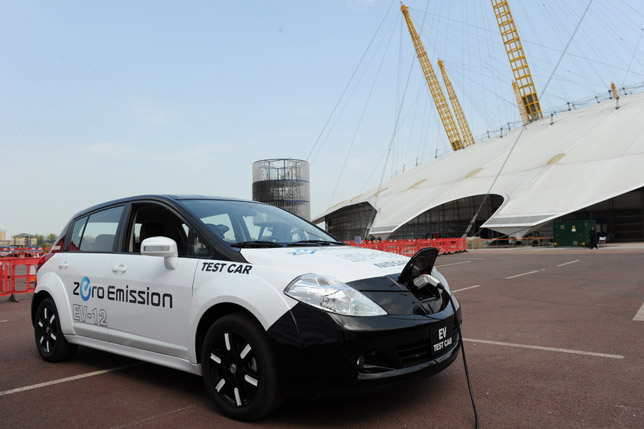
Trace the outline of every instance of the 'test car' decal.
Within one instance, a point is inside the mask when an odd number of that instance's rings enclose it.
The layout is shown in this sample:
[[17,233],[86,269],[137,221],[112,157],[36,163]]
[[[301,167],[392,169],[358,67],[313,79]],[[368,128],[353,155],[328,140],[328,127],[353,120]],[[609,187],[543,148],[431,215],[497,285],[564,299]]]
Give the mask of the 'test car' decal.
[[252,269],[252,265],[247,264],[243,264],[220,262],[203,262],[201,271],[215,272],[225,272],[233,274],[249,274]]

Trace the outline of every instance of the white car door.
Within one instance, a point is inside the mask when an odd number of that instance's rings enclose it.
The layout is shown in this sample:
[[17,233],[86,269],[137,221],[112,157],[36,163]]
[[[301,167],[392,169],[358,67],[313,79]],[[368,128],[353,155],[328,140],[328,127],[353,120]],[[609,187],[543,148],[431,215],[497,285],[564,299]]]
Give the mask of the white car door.
[[[198,259],[188,255],[189,251],[187,244],[189,227],[164,207],[151,204],[133,208],[126,241],[127,251],[114,254],[109,263],[109,268],[112,279],[111,288],[108,292],[110,302],[109,325],[109,338],[111,342],[127,346],[187,359],[189,346],[189,312],[192,296],[192,286]],[[166,268],[163,257],[142,255],[139,250],[140,242],[152,236],[165,236],[178,242],[178,248],[182,249],[179,254],[179,262],[175,269]]]
[[56,270],[64,285],[71,309],[73,329],[77,335],[108,341],[108,336],[107,332],[109,308],[108,294],[110,279],[107,269],[112,255],[120,219],[124,207],[120,206],[100,211],[76,220],[73,226],[71,240],[68,250],[62,253],[58,260]]
[[123,345],[183,358],[188,358],[188,330],[189,308],[192,296],[192,284],[198,260],[189,258],[179,258],[179,263],[175,270],[170,270],[165,267],[163,258],[159,257],[133,254],[113,255],[110,265],[113,272],[113,288],[107,292],[110,294],[109,333],[110,341]]

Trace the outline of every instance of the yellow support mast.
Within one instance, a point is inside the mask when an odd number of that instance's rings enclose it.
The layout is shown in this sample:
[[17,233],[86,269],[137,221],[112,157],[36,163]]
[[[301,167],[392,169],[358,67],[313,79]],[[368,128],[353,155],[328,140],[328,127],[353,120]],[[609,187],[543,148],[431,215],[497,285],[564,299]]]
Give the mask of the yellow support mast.
[[528,117],[527,112],[523,104],[522,98],[520,94],[519,90],[515,81],[513,81],[512,84],[513,89],[516,97],[517,103],[517,105],[519,109],[523,124],[524,125],[528,124],[530,122]]
[[533,80],[518,33],[507,0],[491,0],[503,41],[510,63],[518,90],[529,122],[537,120],[543,117],[539,100]]
[[617,90],[616,86],[612,80],[611,84],[611,88],[613,97],[616,101],[616,105],[615,110],[619,109],[619,94]]
[[404,16],[422,68],[441,120],[453,150],[456,151],[463,148],[463,144],[459,133],[437,78],[419,37],[409,16],[408,9],[401,1],[401,10]]
[[438,63],[447,91],[449,97],[461,132],[463,137],[465,148],[474,144],[474,140],[468,124],[457,97],[446,72],[443,61],[438,58]]

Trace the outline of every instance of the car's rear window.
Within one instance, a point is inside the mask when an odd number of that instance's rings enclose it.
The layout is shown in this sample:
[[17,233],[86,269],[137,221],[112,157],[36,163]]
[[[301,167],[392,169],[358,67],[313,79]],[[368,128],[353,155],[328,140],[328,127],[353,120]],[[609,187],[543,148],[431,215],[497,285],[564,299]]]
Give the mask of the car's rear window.
[[76,220],[74,224],[69,250],[74,251],[79,250],[85,252],[111,252],[113,249],[120,220],[124,207],[120,206],[100,211]]

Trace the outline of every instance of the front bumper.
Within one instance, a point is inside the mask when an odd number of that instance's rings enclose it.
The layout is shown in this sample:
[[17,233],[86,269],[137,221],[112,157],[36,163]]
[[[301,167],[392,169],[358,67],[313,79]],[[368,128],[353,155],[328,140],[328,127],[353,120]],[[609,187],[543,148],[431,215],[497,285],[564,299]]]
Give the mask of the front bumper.
[[451,304],[439,312],[428,316],[418,315],[392,315],[373,317],[356,317],[333,314],[299,303],[267,331],[277,344],[278,361],[283,391],[288,396],[293,396],[314,398],[324,396],[341,396],[359,394],[382,390],[402,382],[421,379],[432,375],[448,367],[458,356],[459,338],[455,320],[460,320],[460,308],[455,319]]

